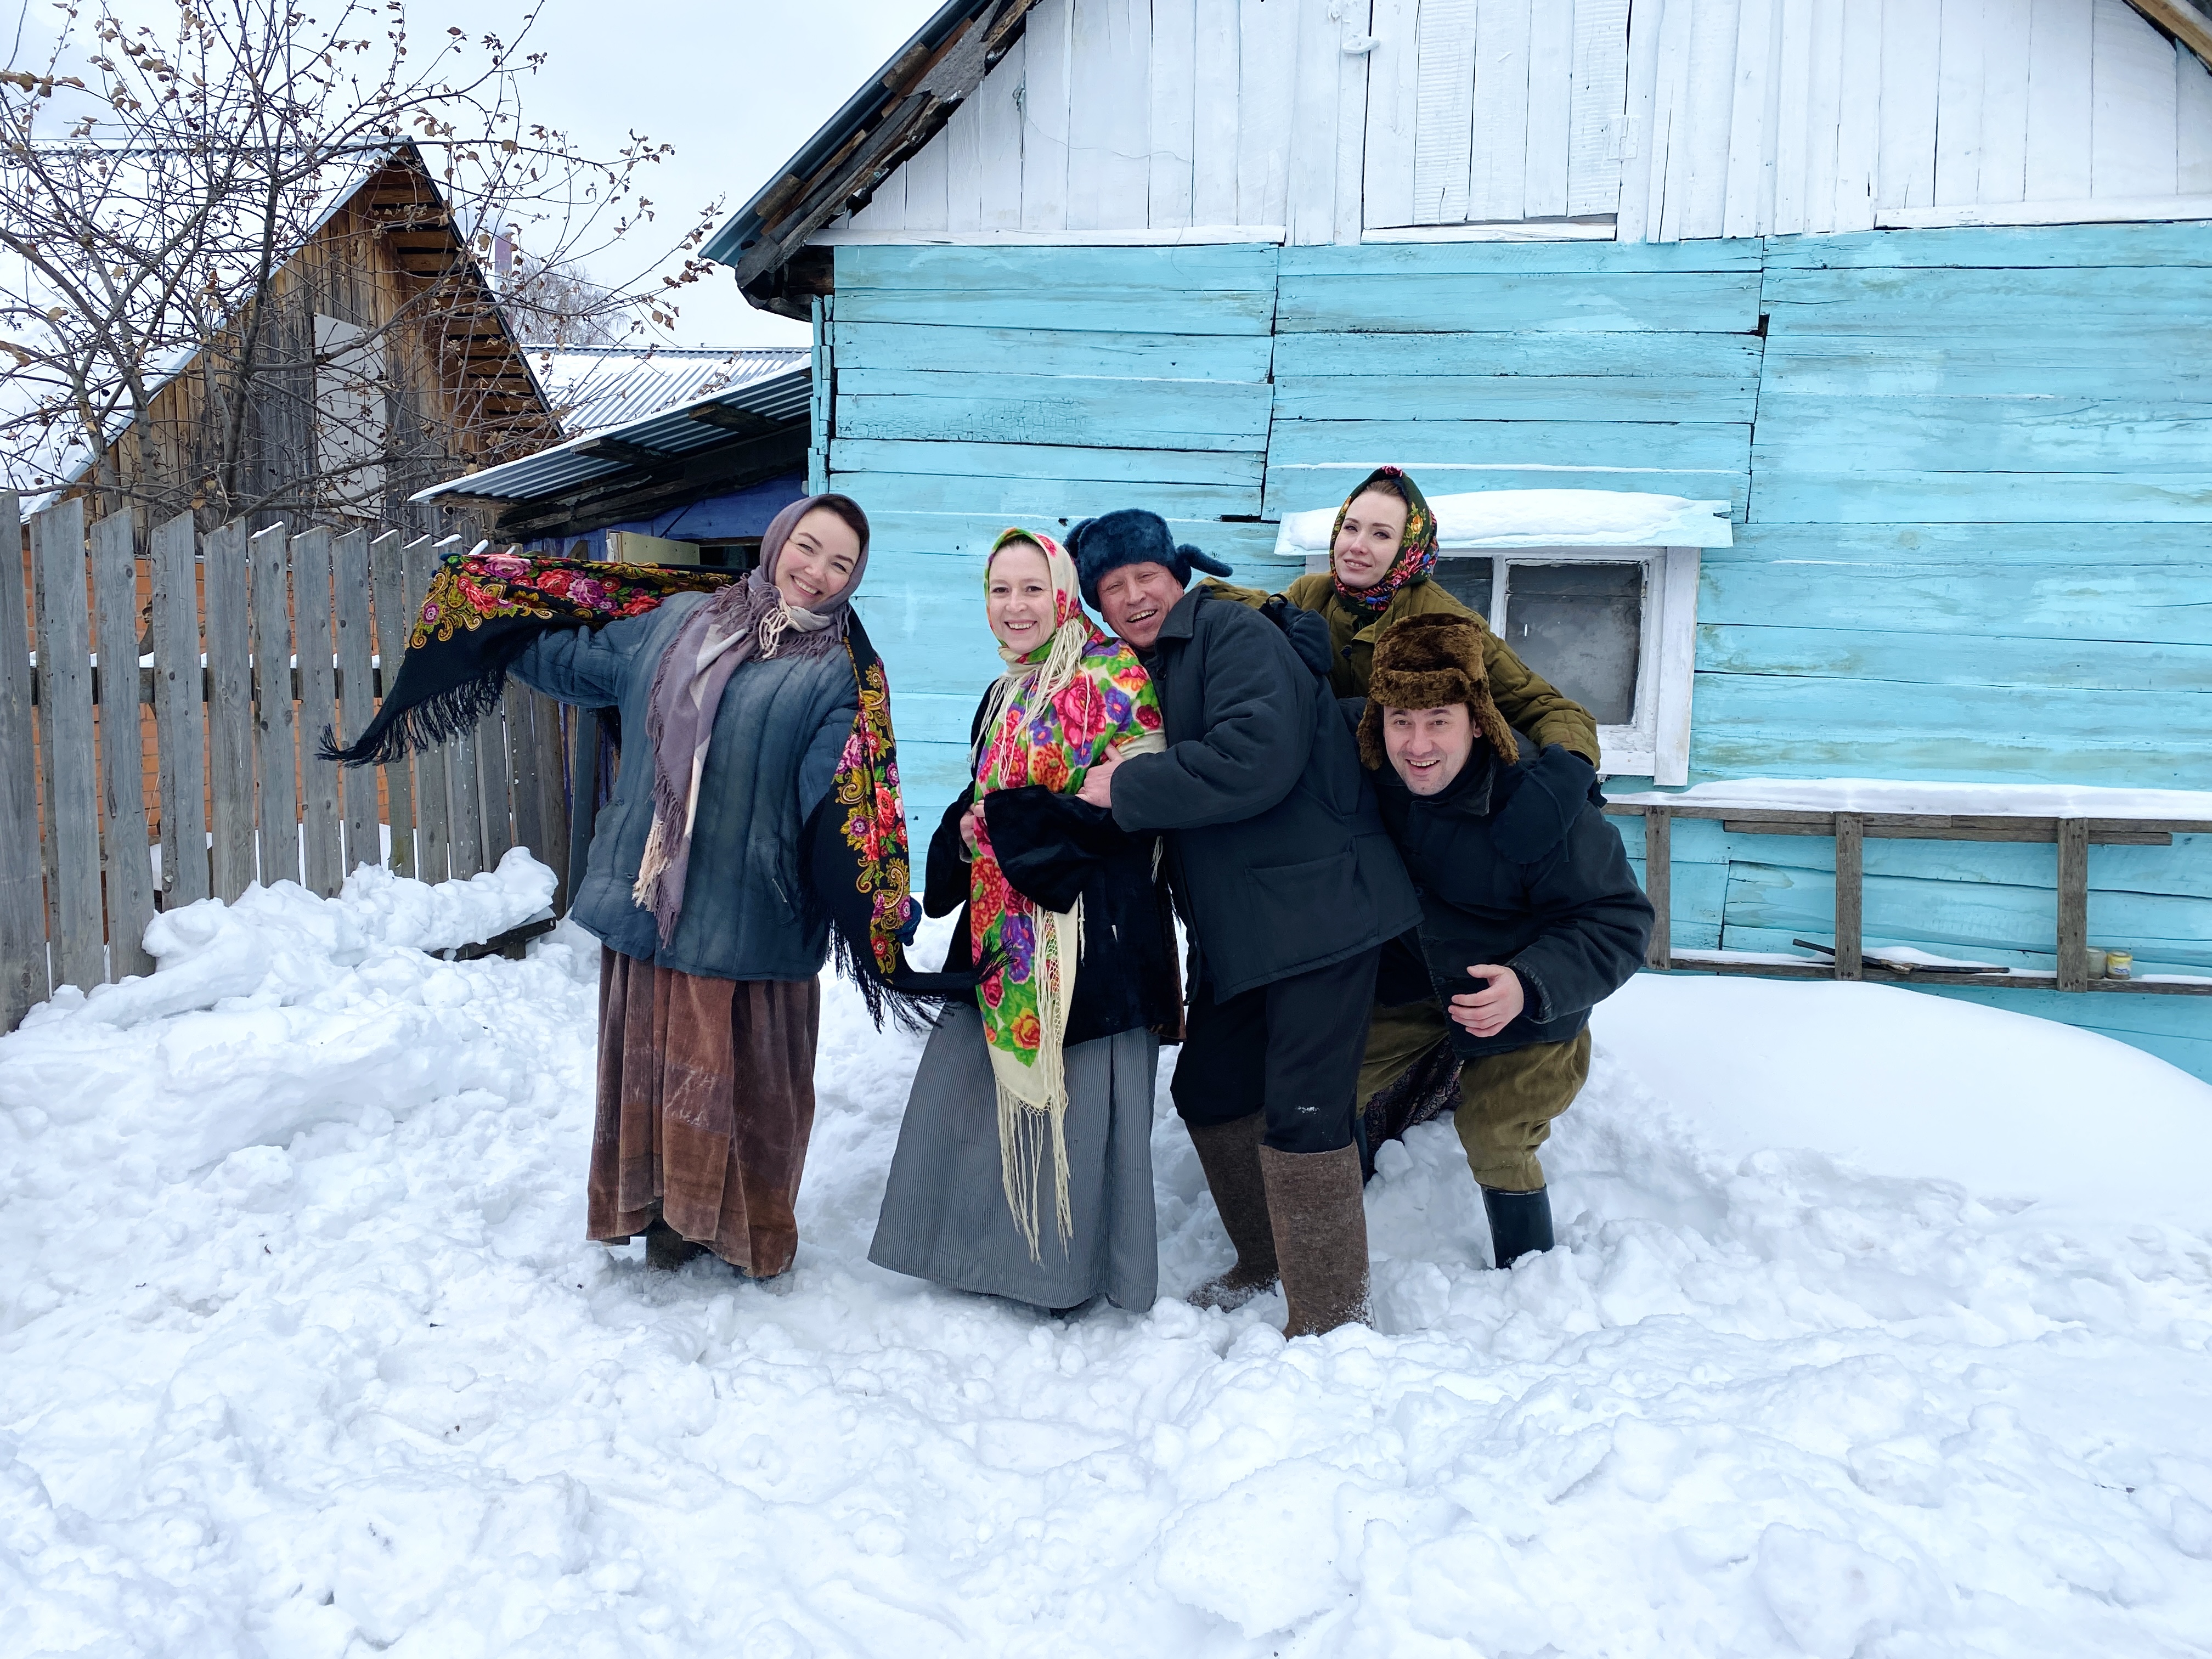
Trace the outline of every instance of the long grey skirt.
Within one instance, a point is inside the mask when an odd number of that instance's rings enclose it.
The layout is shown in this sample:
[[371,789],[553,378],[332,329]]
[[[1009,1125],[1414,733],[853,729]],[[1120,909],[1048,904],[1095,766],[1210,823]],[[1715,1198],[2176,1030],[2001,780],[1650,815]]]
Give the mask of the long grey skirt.
[[994,1294],[1047,1309],[1072,1308],[1102,1292],[1122,1309],[1148,1310],[1158,1296],[1158,1250],[1150,1142],[1158,1040],[1147,1030],[1132,1030],[1079,1044],[1065,1051],[1069,1102],[1066,1120],[1073,1233],[1064,1246],[1054,1221],[1049,1173],[1042,1179],[1041,1261],[1033,1261],[1010,1212],[1002,1183],[994,1085],[980,1015],[973,1006],[956,1004],[946,1012],[928,1040],[910,1093],[869,1258],[881,1267],[967,1291]]

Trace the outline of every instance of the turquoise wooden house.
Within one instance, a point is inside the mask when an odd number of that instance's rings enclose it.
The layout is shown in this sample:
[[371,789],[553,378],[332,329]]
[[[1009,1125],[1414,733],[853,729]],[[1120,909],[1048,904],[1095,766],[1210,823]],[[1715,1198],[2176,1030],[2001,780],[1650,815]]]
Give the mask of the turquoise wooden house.
[[[1313,554],[1310,520],[1376,463],[1400,462],[1454,507],[1443,579],[1600,717],[1616,798],[1672,788],[1666,873],[1673,966],[1893,975],[1914,953],[2015,970],[2004,984],[1924,967],[1908,981],[2106,1030],[2212,1078],[2212,837],[2142,822],[2207,820],[2212,783],[2212,27],[2183,0],[951,0],[709,245],[757,304],[815,325],[811,479],[861,499],[878,529],[864,611],[890,665],[915,814],[928,820],[959,784],[967,718],[996,664],[979,606],[981,550],[1009,522],[1055,528],[1120,505],[1149,506],[1255,582],[1279,584]],[[2105,948],[2133,951],[2139,995],[2080,993]]]

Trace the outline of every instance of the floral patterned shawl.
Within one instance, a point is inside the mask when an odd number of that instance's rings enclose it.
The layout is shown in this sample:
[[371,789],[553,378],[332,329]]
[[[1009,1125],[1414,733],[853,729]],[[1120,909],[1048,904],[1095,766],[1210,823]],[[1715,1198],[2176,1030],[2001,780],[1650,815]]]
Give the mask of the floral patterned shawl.
[[[969,918],[972,959],[983,967],[976,994],[998,1091],[1002,1166],[1009,1206],[1035,1259],[1038,1255],[1037,1179],[1047,1136],[1053,1151],[1058,1228],[1064,1245],[1071,1233],[1064,1125],[1066,1097],[1061,1046],[1073,990],[1081,939],[1080,902],[1066,914],[1046,911],[1010,886],[989,845],[988,826],[979,825],[972,869]],[[1043,553],[1052,584],[1055,627],[1052,636],[1024,656],[1000,647],[1009,671],[994,685],[973,754],[975,799],[994,791],[1039,785],[1057,793],[1073,793],[1110,749],[1124,754],[1164,749],[1163,719],[1151,678],[1129,647],[1098,627],[1080,606],[1076,566],[1055,542],[1040,533],[1010,529],[994,544],[993,558],[1012,542],[1030,543]]]
[[1438,550],[1436,520],[1420,489],[1400,467],[1388,465],[1376,469],[1348,495],[1336,516],[1331,532],[1332,546],[1353,501],[1386,479],[1407,500],[1407,517],[1399,553],[1381,580],[1371,587],[1353,590],[1331,571],[1335,593],[1346,603],[1377,616],[1385,611],[1400,588],[1430,577],[1437,562]]
[[[507,672],[532,640],[549,630],[605,624],[648,613],[673,593],[721,589],[744,573],[710,568],[629,565],[489,550],[481,544],[471,553],[448,552],[435,568],[404,658],[374,718],[353,744],[342,748],[326,729],[320,753],[344,764],[390,763],[467,731],[499,707]],[[887,1007],[907,1024],[919,1024],[925,1005],[973,988],[968,976],[919,974],[906,963],[902,939],[911,913],[908,852],[885,671],[856,615],[847,619],[843,645],[854,674],[860,707],[827,799],[804,830],[810,900],[830,922],[832,946],[839,967],[857,986],[878,1027]]]

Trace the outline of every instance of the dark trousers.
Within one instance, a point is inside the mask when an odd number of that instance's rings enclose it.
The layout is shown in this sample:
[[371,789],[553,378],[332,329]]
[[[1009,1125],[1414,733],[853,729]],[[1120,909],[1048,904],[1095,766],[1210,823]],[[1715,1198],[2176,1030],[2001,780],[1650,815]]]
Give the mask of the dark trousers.
[[1265,1111],[1264,1144],[1282,1152],[1299,1154],[1334,1152],[1352,1144],[1355,1097],[1380,953],[1377,949],[1216,1002],[1204,985],[1194,998],[1171,1085],[1171,1098],[1186,1123],[1196,1128],[1219,1125]]

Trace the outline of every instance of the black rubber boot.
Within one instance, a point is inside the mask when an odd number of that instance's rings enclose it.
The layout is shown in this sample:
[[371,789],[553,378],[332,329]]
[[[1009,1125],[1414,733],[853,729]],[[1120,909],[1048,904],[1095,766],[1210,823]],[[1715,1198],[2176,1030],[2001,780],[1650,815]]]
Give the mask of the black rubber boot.
[[1499,1269],[1508,1268],[1522,1256],[1550,1249],[1555,1243],[1547,1188],[1523,1193],[1506,1192],[1484,1187],[1481,1190],[1491,1232],[1495,1264]]

